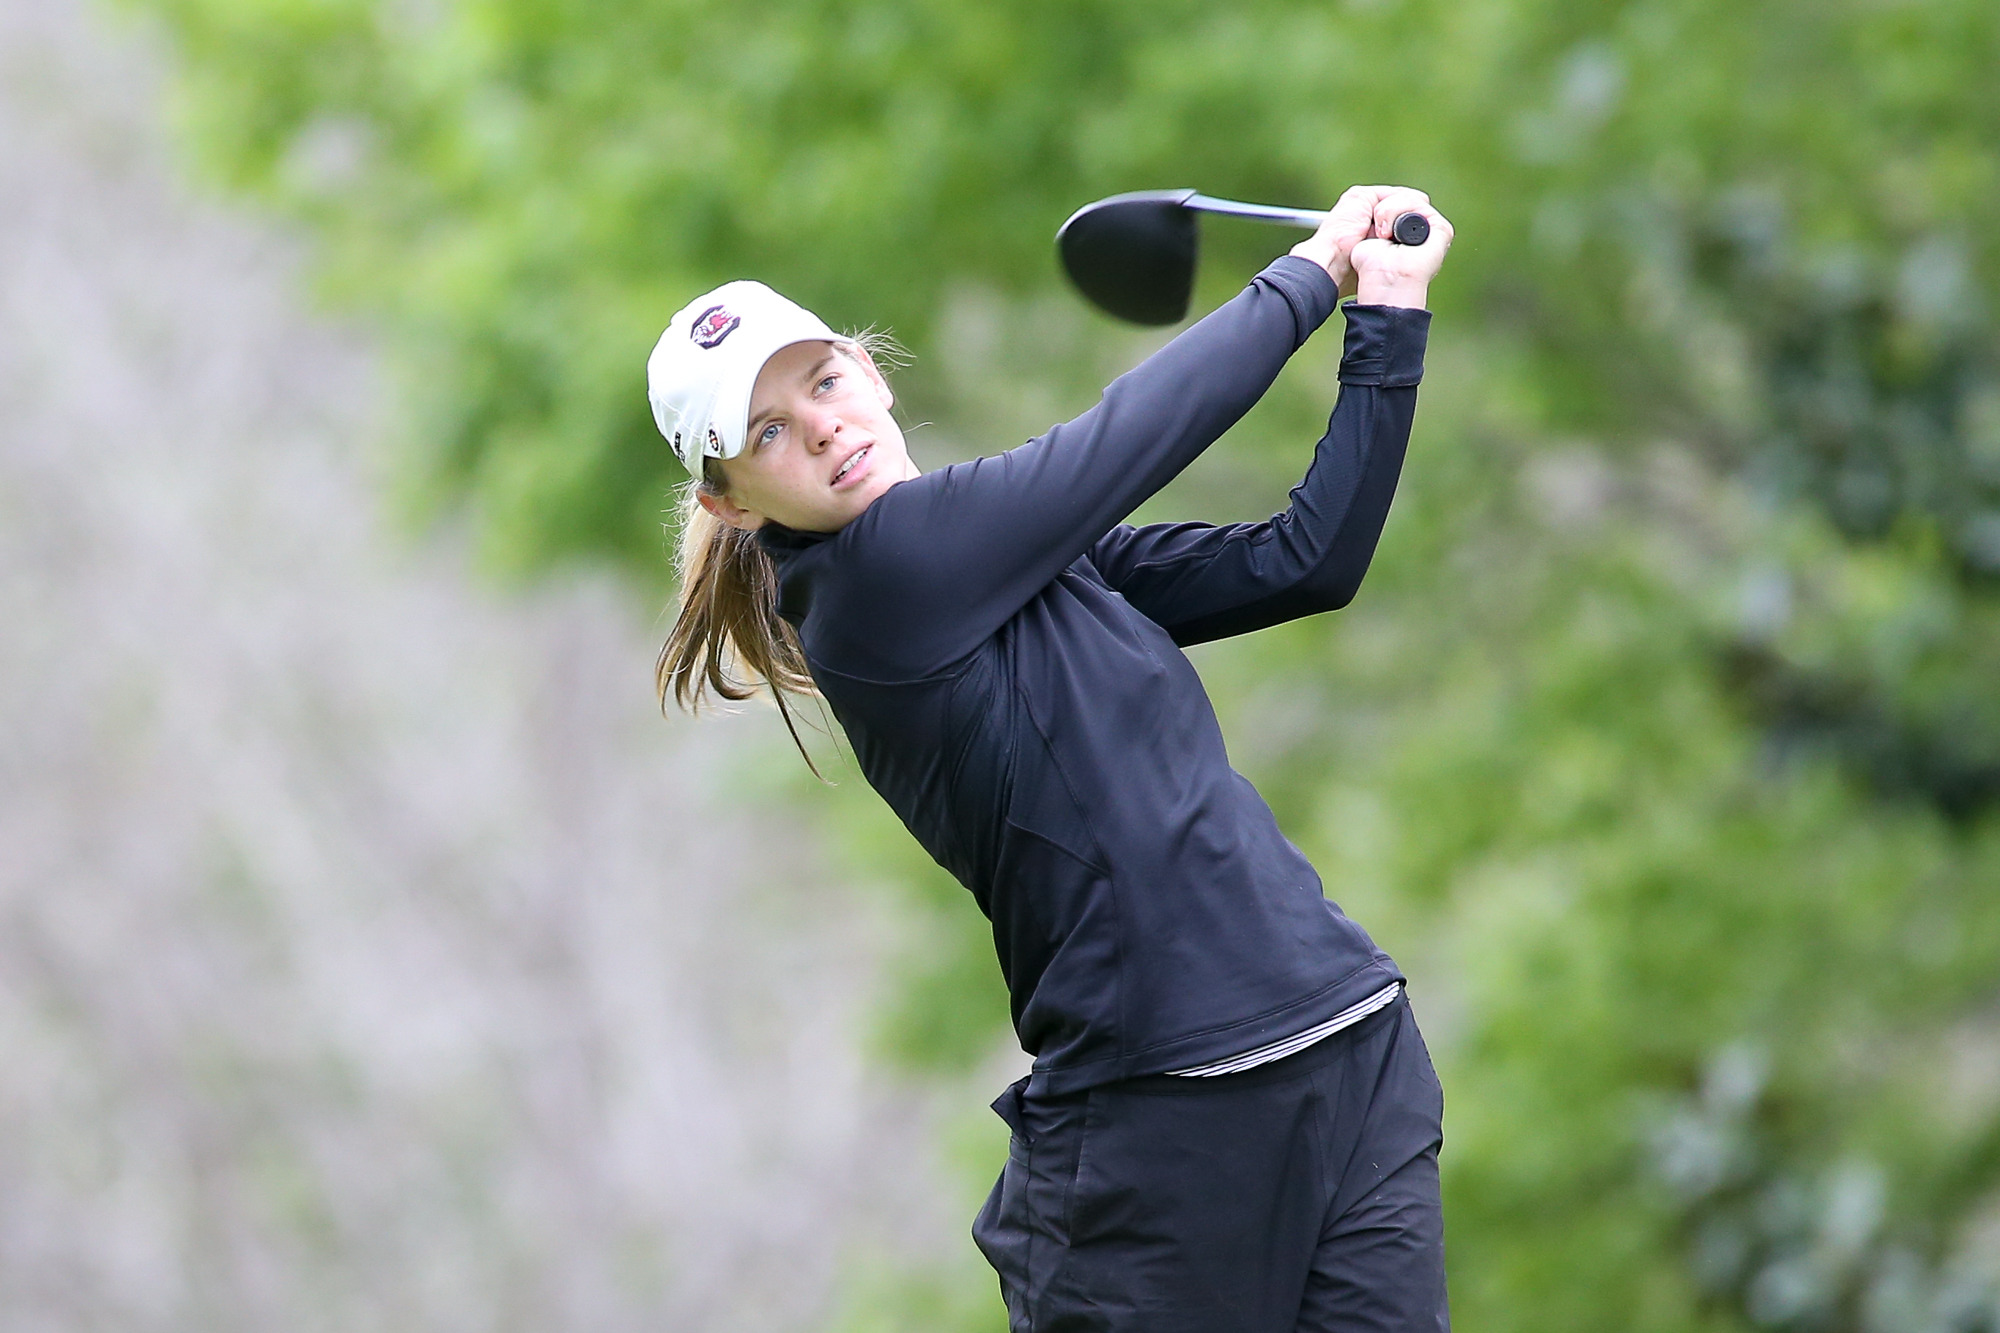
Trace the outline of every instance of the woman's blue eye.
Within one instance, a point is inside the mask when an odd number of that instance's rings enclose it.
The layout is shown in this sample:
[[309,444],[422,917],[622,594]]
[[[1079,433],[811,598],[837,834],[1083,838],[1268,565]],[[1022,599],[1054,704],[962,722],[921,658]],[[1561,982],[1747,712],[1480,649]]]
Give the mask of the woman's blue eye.
[[771,423],[766,425],[759,435],[758,441],[760,445],[769,443],[776,435],[780,428],[779,423]]
[[818,391],[822,392],[826,392],[829,386],[834,384],[838,381],[839,377],[837,373],[830,374],[821,380],[818,386]]

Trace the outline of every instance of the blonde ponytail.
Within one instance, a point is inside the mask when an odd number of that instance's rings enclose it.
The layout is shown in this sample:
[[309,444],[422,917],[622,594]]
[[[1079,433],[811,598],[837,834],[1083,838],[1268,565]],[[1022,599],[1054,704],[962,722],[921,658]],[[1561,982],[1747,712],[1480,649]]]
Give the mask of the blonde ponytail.
[[670,699],[685,710],[697,711],[711,695],[736,703],[768,689],[793,739],[815,776],[821,776],[799,735],[785,695],[818,696],[794,628],[777,614],[777,570],[752,533],[726,524],[700,505],[702,491],[719,494],[721,489],[705,477],[684,486],[680,502],[680,530],[675,559],[680,586],[677,617],[656,661],[656,686],[663,709]]

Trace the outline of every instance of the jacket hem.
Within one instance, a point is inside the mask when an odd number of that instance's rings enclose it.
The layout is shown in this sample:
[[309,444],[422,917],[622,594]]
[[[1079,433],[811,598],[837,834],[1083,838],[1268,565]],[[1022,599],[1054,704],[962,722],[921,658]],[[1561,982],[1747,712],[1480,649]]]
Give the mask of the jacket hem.
[[[1366,964],[1325,989],[1278,1010],[1185,1036],[1152,1043],[1138,1052],[1074,1064],[1035,1068],[1028,1077],[1027,1092],[1031,1095],[1061,1095],[1127,1079],[1220,1061],[1313,1027],[1391,983],[1407,983],[1405,976],[1389,956],[1379,953]],[[1254,1025],[1259,1032],[1247,1037],[1244,1031]]]

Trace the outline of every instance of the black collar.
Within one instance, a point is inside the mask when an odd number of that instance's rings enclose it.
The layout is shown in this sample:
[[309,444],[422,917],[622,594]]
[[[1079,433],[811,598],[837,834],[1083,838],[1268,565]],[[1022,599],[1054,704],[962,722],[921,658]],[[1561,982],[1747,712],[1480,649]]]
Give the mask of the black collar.
[[756,530],[756,537],[761,547],[775,559],[803,551],[831,539],[835,534],[794,530],[773,522],[768,522]]

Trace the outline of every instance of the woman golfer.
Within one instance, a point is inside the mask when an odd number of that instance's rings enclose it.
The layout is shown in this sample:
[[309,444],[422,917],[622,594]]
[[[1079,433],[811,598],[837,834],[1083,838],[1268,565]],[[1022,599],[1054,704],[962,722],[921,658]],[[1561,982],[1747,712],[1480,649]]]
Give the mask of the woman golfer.
[[[1411,424],[1427,334],[1426,292],[1453,231],[1415,190],[1359,186],[1344,195],[1319,232],[1106,391],[1096,407],[1013,450],[920,475],[907,454],[887,383],[865,349],[759,283],[729,283],[677,313],[648,362],[655,420],[691,471],[679,619],[658,660],[663,698],[818,691],[844,729],[862,772],[925,848],[969,889],[990,921],[1019,1039],[1034,1066],[994,1104],[1013,1131],[1008,1162],[973,1231],[999,1276],[1013,1330],[1211,1333],[1447,1328],[1438,1173],[1442,1096],[1392,961],[1333,904],[1254,788],[1230,767],[1216,716],[1183,647],[1344,606],[1363,577],[1391,501]],[[1338,406],[1287,511],[1263,523],[1127,525],[1122,521],[1246,412],[1346,291],[1351,291]],[[1408,248],[1388,241],[1394,216],[1413,209],[1429,217],[1430,241]]]

